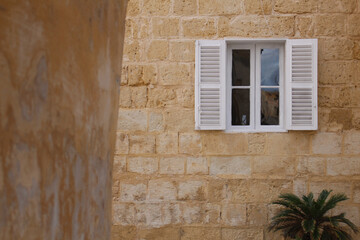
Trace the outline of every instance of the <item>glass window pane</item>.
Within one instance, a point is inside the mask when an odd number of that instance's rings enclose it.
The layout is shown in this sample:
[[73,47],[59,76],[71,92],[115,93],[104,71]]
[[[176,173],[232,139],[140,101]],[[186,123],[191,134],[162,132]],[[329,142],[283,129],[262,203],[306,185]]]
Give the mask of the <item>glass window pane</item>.
[[277,88],[262,88],[261,91],[261,125],[279,125],[279,89]]
[[232,86],[250,86],[250,52],[249,48],[244,50],[233,50],[232,55]]
[[264,48],[266,49],[261,49],[261,85],[266,86],[279,86],[279,49],[277,48],[270,49]]
[[232,125],[249,125],[250,123],[250,89],[232,89]]

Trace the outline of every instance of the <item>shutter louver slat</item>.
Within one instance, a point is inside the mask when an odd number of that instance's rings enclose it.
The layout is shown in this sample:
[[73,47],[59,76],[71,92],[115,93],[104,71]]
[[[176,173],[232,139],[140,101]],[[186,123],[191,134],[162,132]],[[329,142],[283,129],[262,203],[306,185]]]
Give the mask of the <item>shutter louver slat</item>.
[[225,118],[224,110],[225,112],[224,97],[224,89],[222,88],[223,74],[224,68],[223,70],[224,58],[222,51],[223,51],[221,41],[203,40],[205,41],[197,41],[197,54],[196,67],[197,71],[196,78],[196,110],[196,129],[213,130],[221,130],[225,129]]
[[295,40],[288,40],[287,45],[287,66],[289,67],[289,71],[287,75],[287,94],[289,101],[287,112],[288,119],[287,121],[288,129],[295,130],[313,130],[317,129],[317,40],[311,39],[299,39]]

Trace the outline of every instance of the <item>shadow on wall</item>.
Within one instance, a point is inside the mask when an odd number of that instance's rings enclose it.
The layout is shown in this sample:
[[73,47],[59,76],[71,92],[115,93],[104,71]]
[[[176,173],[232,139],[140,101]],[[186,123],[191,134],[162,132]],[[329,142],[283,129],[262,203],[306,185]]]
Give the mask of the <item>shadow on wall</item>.
[[124,32],[124,23],[127,1],[106,0],[92,1],[79,0],[65,1],[54,1],[28,0],[24,1],[1,1],[0,6],[0,198],[0,239],[8,240],[29,239],[109,239],[111,223],[111,177],[118,107],[118,100]]

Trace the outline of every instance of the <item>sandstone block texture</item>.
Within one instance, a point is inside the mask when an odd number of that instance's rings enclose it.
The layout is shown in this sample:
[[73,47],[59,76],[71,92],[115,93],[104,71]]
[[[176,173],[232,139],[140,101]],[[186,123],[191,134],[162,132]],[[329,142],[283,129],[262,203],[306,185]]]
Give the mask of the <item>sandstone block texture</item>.
[[[358,0],[130,0],[126,22],[124,63],[121,84],[115,168],[113,194],[114,203],[113,220],[113,239],[138,240],[160,239],[173,240],[282,240],[280,234],[267,233],[267,225],[278,209],[268,204],[282,193],[291,192],[304,195],[312,190],[316,195],[324,188],[346,193],[350,199],[344,203],[344,211],[358,224],[360,213],[360,58],[359,24],[360,4]],[[228,133],[220,131],[194,131],[195,41],[201,39],[221,39],[226,38],[319,38],[318,80],[319,131],[290,131],[286,133]]]
[[[111,208],[112,201],[111,190],[119,191],[119,184],[112,185],[112,175],[115,140],[119,139],[116,154],[127,154],[129,150],[129,134],[116,133],[123,44],[125,28],[126,0],[100,0],[92,3],[84,0],[62,1],[17,0],[0,2],[0,79],[1,84],[0,109],[0,239],[7,240],[38,239],[67,239],[71,240],[88,239],[111,239]],[[121,183],[121,200],[129,201],[142,199],[146,185],[140,183],[136,185]],[[126,171],[126,156],[116,155],[113,175],[118,177]],[[137,102],[142,106],[137,96],[143,91],[136,91],[133,95]],[[128,124],[130,130],[139,124],[134,122]]]

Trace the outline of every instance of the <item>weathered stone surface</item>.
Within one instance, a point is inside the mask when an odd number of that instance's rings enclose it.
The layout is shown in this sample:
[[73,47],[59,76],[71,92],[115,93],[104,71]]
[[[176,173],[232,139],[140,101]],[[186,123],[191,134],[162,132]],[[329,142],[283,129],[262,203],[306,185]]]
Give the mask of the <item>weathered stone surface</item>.
[[130,140],[129,149],[130,147],[129,153],[132,154],[140,154],[155,153],[155,136],[153,135],[132,135],[130,136]]
[[251,226],[263,226],[267,224],[268,222],[268,211],[267,204],[251,204],[247,205],[247,224],[249,224]]
[[320,176],[325,174],[325,170],[326,158],[320,157],[309,157],[305,156],[303,157],[299,157],[298,160],[297,168],[297,172],[303,174],[307,174],[320,175]]
[[129,139],[128,135],[123,133],[117,132],[116,145],[116,149],[115,153],[118,154],[127,154],[129,151]]
[[163,64],[159,65],[159,84],[164,85],[176,85],[189,84],[191,83],[190,72],[190,68],[188,64],[168,63],[167,64]]
[[348,34],[352,36],[360,36],[359,23],[360,25],[360,14],[353,14],[348,17]]
[[240,226],[245,225],[246,221],[246,205],[244,204],[224,204],[222,208],[222,223],[226,225],[233,226]]
[[122,202],[126,202],[143,201],[146,199],[146,192],[147,188],[146,184],[142,183],[138,183],[134,184],[130,183],[120,183],[120,199]]
[[353,58],[353,53],[354,43],[352,40],[345,38],[319,38],[319,44],[318,42],[319,50],[319,60],[349,60]]
[[274,7],[274,11],[281,13],[309,13],[316,12],[317,6],[317,1],[315,0],[275,0]]
[[360,174],[360,158],[358,157],[334,157],[332,158],[327,158],[327,174],[332,176],[339,175],[356,175]]
[[179,15],[195,15],[197,11],[197,1],[195,0],[181,0],[179,1],[174,1],[173,10],[174,14]]
[[181,240],[192,240],[196,239],[209,240],[214,240],[221,239],[221,229],[219,228],[212,228],[214,227],[209,228],[189,227],[185,227],[181,228]]
[[[346,16],[341,14],[333,14],[329,15],[318,15],[314,17],[314,34],[317,36],[338,36],[345,35],[346,27],[345,29],[346,23]],[[329,24],[330,21],[333,24]]]
[[[311,16],[297,15],[295,19],[295,21],[296,35],[303,38],[310,38],[314,36],[314,24],[313,17]],[[320,73],[319,76],[321,76]]]
[[132,86],[142,85],[155,84],[157,81],[157,72],[156,68],[153,64],[150,64],[146,65],[129,65],[127,69],[128,86]]
[[176,133],[162,133],[164,134],[157,135],[156,138],[156,153],[167,154],[176,154],[178,151],[178,134]]
[[325,189],[329,190],[333,190],[333,193],[343,193],[347,195],[348,197],[351,196],[351,183],[347,182],[343,182],[337,181],[339,182],[310,182],[309,187],[309,192],[313,192],[315,197],[317,197],[320,193],[321,191]]
[[326,85],[331,84],[342,84],[349,83],[352,81],[356,74],[356,70],[357,68],[354,62],[344,61],[327,61],[320,64],[319,65],[319,83],[322,84]]
[[146,111],[142,110],[122,110],[119,112],[118,123],[118,130],[123,131],[146,131],[147,123],[147,116]]
[[134,226],[127,226],[113,225],[111,229],[111,239],[116,240],[120,239],[125,240],[136,240],[136,227]]
[[265,150],[266,136],[267,135],[263,134],[259,133],[260,134],[249,134],[248,137],[248,153],[253,154],[263,154]]
[[185,132],[189,132],[194,130],[195,123],[194,118],[194,111],[192,110],[178,109],[177,110],[176,108],[165,111],[165,129],[166,131]]
[[217,33],[217,31],[215,19],[211,18],[203,17],[205,18],[191,18],[182,20],[183,37],[190,38],[207,38],[215,36]]
[[163,17],[161,18],[153,18],[152,21],[152,33],[155,38],[170,37],[177,37],[179,34],[179,19],[177,18],[173,18]]
[[[170,41],[170,60],[173,61],[180,62],[184,62],[195,61],[195,42],[193,41]],[[176,1],[179,2],[181,1]]]
[[167,41],[165,40],[154,40],[149,43],[149,46],[147,50],[147,59],[153,61],[160,60],[164,60],[168,58],[169,52],[169,45]]
[[206,188],[206,184],[204,181],[200,181],[190,180],[188,181],[179,183],[178,198],[181,200],[197,200],[202,201],[206,199],[206,192],[207,192]]
[[251,173],[251,158],[249,157],[244,156],[242,157],[210,157],[210,174],[213,175],[236,175],[243,176],[250,175]]
[[353,12],[356,8],[356,0],[346,0],[342,1],[332,0],[320,0],[318,5],[318,9],[320,12],[337,13],[349,13]]
[[169,12],[171,4],[171,1],[169,0],[145,0],[143,1],[142,12],[144,14],[154,16],[160,16],[167,15]]
[[[229,228],[222,228],[222,239],[225,240],[244,240],[242,239],[251,240],[263,240],[263,233],[261,229],[247,229]],[[271,239],[281,239],[279,238],[268,238]]]
[[179,152],[182,153],[186,154],[197,155],[201,153],[202,151],[201,137],[199,134],[185,133],[179,135]]
[[148,130],[151,132],[163,131],[164,129],[164,118],[162,113],[160,112],[150,112],[149,115],[149,126]]
[[114,203],[112,209],[113,207],[113,224],[116,225],[121,225],[125,226],[130,225],[134,225],[135,223],[135,208],[133,204],[118,203]]
[[244,3],[245,14],[267,14],[265,15],[271,14],[273,6],[273,1],[271,0],[245,0]]
[[354,203],[360,203],[360,183],[356,183],[355,185],[354,183],[353,193],[354,191],[353,198]]
[[153,157],[129,157],[128,162],[128,171],[131,172],[143,174],[152,174],[158,171],[158,159]]
[[219,34],[218,32],[219,37],[256,37],[285,36],[294,36],[294,30],[295,18],[290,16],[270,16],[268,22],[266,19],[251,15],[239,15],[241,16],[229,17],[220,17],[218,24]]
[[221,15],[226,14],[224,15],[231,14],[242,14],[243,10],[242,5],[239,1],[233,0],[215,0],[213,1],[199,0],[199,14],[202,15]]
[[162,212],[162,205],[159,203],[138,203],[140,204],[136,204],[136,216],[135,216],[137,225],[138,224],[144,224],[152,228],[156,228],[160,227],[164,225],[164,220]]
[[246,194],[247,198],[247,202],[256,203],[268,203],[278,198],[279,194],[289,192],[291,192],[292,188],[292,183],[286,180],[251,180],[247,183],[248,187]]
[[226,155],[235,155],[246,154],[248,146],[247,141],[247,135],[245,134],[226,134],[222,133],[216,134],[217,133],[213,134],[209,133],[211,134],[202,135],[202,139],[204,151],[206,154],[213,155],[217,154]]
[[346,133],[344,137],[344,153],[347,154],[360,154],[360,132],[358,131],[350,131]]
[[172,182],[165,180],[159,179],[157,180],[150,180],[148,185],[149,197],[150,200],[155,200],[159,201],[168,200],[175,200],[177,196],[177,191],[176,187],[173,182]]
[[257,156],[259,157],[254,157],[253,162],[253,174],[266,175],[273,177],[278,176],[294,175],[295,171],[295,160],[297,160],[293,157],[289,157],[269,156]]
[[308,154],[310,150],[309,151],[310,143],[310,135],[308,135],[300,133],[295,133],[290,132],[292,133],[281,134],[283,133],[274,133],[268,134],[267,139],[267,148],[266,152],[269,154],[276,154],[274,155],[282,154],[286,154],[290,155],[295,154],[295,155],[304,154]]
[[140,239],[153,240],[180,240],[180,233],[179,228],[165,227],[164,228],[154,229],[144,229],[140,231],[139,230],[139,235]]
[[116,155],[114,156],[113,173],[113,179],[116,179],[120,177],[122,173],[126,172],[126,157],[124,156],[120,156]]
[[319,133],[315,135],[314,136],[312,140],[312,149],[313,153],[318,154],[340,154],[341,152],[341,148],[342,136],[338,134],[334,133]]
[[165,157],[160,159],[160,173],[163,174],[184,174],[185,170],[185,158],[183,157]]
[[188,157],[187,160],[187,174],[207,174],[208,172],[208,166],[207,159],[204,157]]

